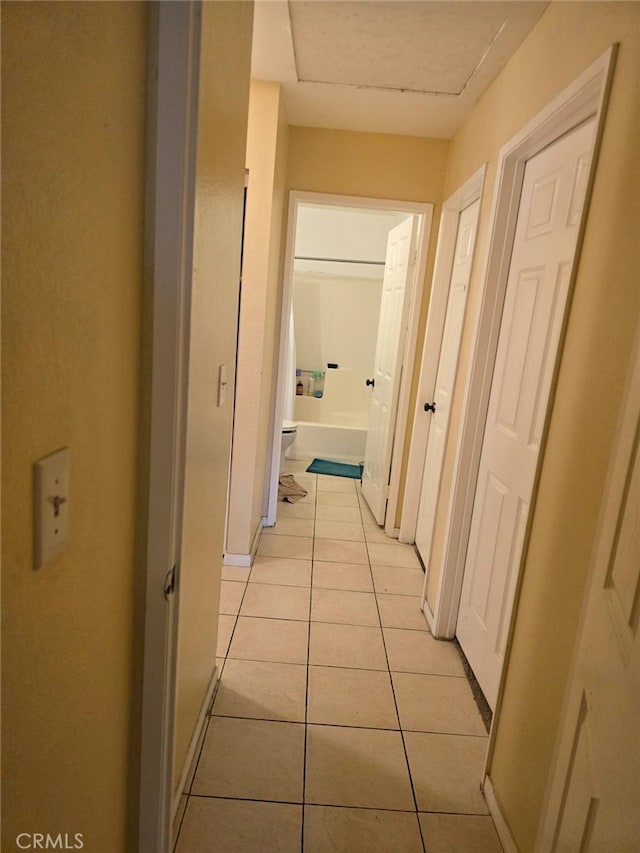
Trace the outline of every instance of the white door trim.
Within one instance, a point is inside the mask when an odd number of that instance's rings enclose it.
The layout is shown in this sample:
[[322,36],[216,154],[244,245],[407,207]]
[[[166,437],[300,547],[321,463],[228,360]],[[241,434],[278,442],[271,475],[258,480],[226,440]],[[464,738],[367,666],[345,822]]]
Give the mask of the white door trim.
[[398,449],[404,446],[408,414],[411,380],[415,355],[415,344],[418,333],[420,296],[424,280],[428,245],[433,212],[433,204],[390,200],[299,191],[291,191],[289,195],[288,217],[278,364],[278,373],[272,449],[270,461],[268,510],[264,522],[265,526],[273,526],[276,520],[279,466],[281,449],[281,426],[284,407],[284,379],[286,367],[286,344],[289,327],[289,313],[292,296],[293,274],[293,264],[298,204],[310,203],[341,207],[394,211],[402,213],[421,215],[418,256],[412,290],[410,314],[403,361],[404,367],[400,387],[394,451],[392,455],[390,492],[386,518],[393,522],[397,502],[402,452]]
[[519,853],[517,845],[516,845],[494,789],[490,777],[485,777],[482,787],[483,793],[499,839],[504,853]]
[[171,567],[178,567],[181,544],[186,422],[186,403],[193,254],[195,173],[201,19],[201,2],[156,4],[153,8],[149,32],[151,81],[148,150],[150,164],[147,191],[146,267],[151,284],[152,338],[150,348],[151,386],[149,433],[148,514],[146,550],[146,579],[138,839],[139,849],[168,853],[172,845],[172,816],[173,739],[175,704],[175,671],[179,580],[172,595],[165,596],[165,583]]
[[425,401],[433,399],[445,321],[450,279],[454,256],[460,213],[482,195],[486,167],[486,163],[443,203],[435,260],[422,357],[422,363],[415,406],[399,535],[400,542],[412,544],[415,540],[423,472],[426,456],[429,430],[431,419],[424,416],[423,405]]
[[[484,264],[484,289],[474,328],[473,355],[465,385],[463,401],[463,418],[456,449],[453,486],[447,513],[442,569],[433,614],[433,634],[439,638],[452,638],[455,634],[479,463],[503,306],[524,170],[526,161],[560,137],[591,117],[596,116],[597,127],[594,150],[575,255],[579,259],[603,126],[604,109],[610,88],[616,46],[612,46],[517,134],[503,146],[499,153],[496,182],[490,219],[490,239]],[[539,457],[528,529],[534,516],[533,507],[548,428],[548,414],[551,409],[557,377],[556,364]],[[574,262],[565,318],[566,325],[578,264]],[[518,582],[513,612],[516,608],[519,591]],[[558,352],[562,351],[563,329]],[[526,554],[527,533],[522,557]]]
[[[561,813],[565,803],[568,778],[574,758],[577,723],[580,716],[584,692],[583,671],[581,667],[581,656],[585,653],[581,641],[588,628],[588,614],[590,599],[597,583],[602,591],[604,571],[610,569],[620,527],[621,514],[624,508],[625,492],[628,487],[638,440],[637,430],[640,411],[640,326],[636,333],[617,425],[607,479],[600,508],[600,514],[590,562],[589,572],[571,666],[569,672],[561,719],[554,751],[554,758],[549,774],[544,804],[540,820],[536,850],[550,853],[558,849],[556,839]],[[617,635],[621,656],[628,661],[633,653],[630,637],[621,631]],[[610,600],[608,605],[615,611],[617,604]]]

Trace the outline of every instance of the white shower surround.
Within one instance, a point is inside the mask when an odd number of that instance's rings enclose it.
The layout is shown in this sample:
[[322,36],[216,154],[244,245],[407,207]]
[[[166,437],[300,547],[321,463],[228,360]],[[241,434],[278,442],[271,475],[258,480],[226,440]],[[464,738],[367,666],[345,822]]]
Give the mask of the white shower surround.
[[289,458],[304,459],[311,457],[328,458],[335,461],[358,463],[363,460],[368,426],[368,411],[364,409],[354,409],[352,404],[353,371],[349,369],[331,369],[326,372],[325,383],[325,392],[322,398],[304,396],[296,398],[296,413],[297,431],[296,438],[288,454]]
[[365,384],[365,374],[350,368],[326,369],[323,395],[320,399],[312,396],[295,396],[295,422],[314,422],[327,424],[357,426],[366,430],[368,426],[368,390]]
[[[284,372],[281,377],[283,393],[282,420],[296,423],[296,439],[286,451],[286,459],[324,458],[359,464],[364,458],[368,427],[370,391],[365,382],[372,374],[376,348],[387,237],[389,231],[406,217],[407,213],[386,209],[353,209],[309,203],[298,208],[295,250],[300,259],[292,259],[292,290],[286,335],[283,341]],[[323,397],[295,395],[295,367],[308,372],[298,378],[308,383],[309,371],[325,371]],[[330,363],[339,364],[336,369],[326,367]]]
[[[296,439],[288,455],[300,459],[315,457],[354,463],[363,461],[367,435],[370,391],[365,382],[372,374],[375,355],[384,267],[380,262],[384,260],[387,233],[404,215],[395,213],[319,208],[311,206],[299,210],[296,246],[296,255],[319,257],[322,261],[296,260],[294,265],[292,302],[296,334],[296,366],[304,370],[326,370],[323,397],[296,396],[294,421],[298,424]],[[327,258],[355,258],[376,263],[353,264],[328,261]],[[327,368],[328,363],[339,364],[338,368]]]
[[[296,397],[295,421],[317,421],[325,423],[344,423],[345,419],[334,420],[326,414],[331,411],[346,414],[348,422],[366,426],[371,392],[364,383],[372,374],[377,338],[383,271],[383,267],[374,267],[368,277],[336,269],[334,264],[325,264],[323,273],[295,272],[292,304],[295,321],[296,351],[296,367],[305,370],[326,370],[323,398],[309,406],[307,397]],[[338,364],[338,369],[327,368],[328,363]]]

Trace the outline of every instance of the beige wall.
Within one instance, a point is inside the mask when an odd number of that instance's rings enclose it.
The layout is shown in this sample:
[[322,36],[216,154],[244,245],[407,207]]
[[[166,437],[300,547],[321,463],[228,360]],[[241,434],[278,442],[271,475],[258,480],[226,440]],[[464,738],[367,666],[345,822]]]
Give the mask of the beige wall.
[[[269,256],[269,279],[271,283],[267,297],[265,321],[265,335],[263,353],[263,375],[260,417],[260,442],[259,459],[269,456],[272,447],[276,396],[270,389],[276,389],[278,369],[284,262],[286,243],[286,218],[288,206],[287,173],[289,138],[289,129],[284,101],[281,96],[278,113],[276,153],[274,171],[271,241]],[[263,483],[262,514],[266,514],[269,489],[269,476],[266,476]]]
[[[145,3],[4,3],[2,11],[2,245],[3,249],[2,384],[3,425],[2,460],[2,621],[3,709],[2,732],[2,851],[14,851],[18,832],[83,833],[85,849],[101,853],[131,850],[126,831],[132,709],[132,633],[142,271],[146,49],[146,7]],[[71,449],[70,540],[63,552],[37,572],[32,569],[32,464],[63,445]]]
[[[491,773],[497,795],[520,850],[533,850],[574,639],[611,442],[633,330],[638,321],[638,152],[639,6],[635,3],[575,3],[554,3],[482,99],[453,141],[444,192],[447,197],[486,160],[488,167],[476,257],[482,257],[488,240],[488,215],[499,148],[606,49],[617,40],[621,46],[565,344],[529,547]],[[480,276],[477,264],[470,287],[468,320],[477,309]],[[452,456],[449,450],[441,506],[445,506],[449,491]],[[468,362],[470,343],[467,323],[460,372]],[[442,542],[442,517],[437,518],[436,547]],[[434,573],[430,579],[430,601],[438,578]]]
[[[221,3],[203,3],[201,71],[199,101],[194,263],[190,352],[183,544],[181,557],[174,780],[180,773],[214,669],[227,494],[236,338],[251,41],[253,8],[251,3]],[[217,381],[219,365],[226,365],[228,382],[225,404],[217,406]]]
[[388,134],[376,134],[303,127],[291,127],[288,169],[288,185],[290,190],[296,190],[440,204],[449,143],[445,140],[411,137]]
[[246,162],[249,171],[238,354],[238,370],[229,514],[226,551],[238,555],[248,555],[265,511],[265,478],[271,446],[275,396],[273,392],[275,363],[279,342],[279,306],[281,302],[281,253],[288,131],[279,83],[252,81],[250,94]]
[[[443,193],[445,171],[450,143],[446,140],[301,127],[291,127],[288,175],[289,189],[294,190],[429,203],[434,205],[431,236],[421,302],[420,332],[416,352],[421,354],[439,223],[441,202],[446,197]],[[407,438],[411,433],[420,367],[420,357],[415,362],[409,406],[409,422],[407,426]],[[399,526],[408,454],[408,443],[403,457],[397,515],[395,522]]]

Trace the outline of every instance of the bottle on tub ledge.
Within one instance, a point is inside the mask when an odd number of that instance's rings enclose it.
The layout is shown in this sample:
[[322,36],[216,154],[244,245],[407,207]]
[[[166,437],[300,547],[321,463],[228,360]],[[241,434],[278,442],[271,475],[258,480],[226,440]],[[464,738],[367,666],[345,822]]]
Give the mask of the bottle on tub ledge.
[[324,391],[324,382],[325,372],[316,370],[296,369],[296,396],[309,396],[317,398],[323,397]]
[[313,387],[312,393],[315,398],[322,398],[324,391],[324,383],[325,371],[313,371],[312,377]]

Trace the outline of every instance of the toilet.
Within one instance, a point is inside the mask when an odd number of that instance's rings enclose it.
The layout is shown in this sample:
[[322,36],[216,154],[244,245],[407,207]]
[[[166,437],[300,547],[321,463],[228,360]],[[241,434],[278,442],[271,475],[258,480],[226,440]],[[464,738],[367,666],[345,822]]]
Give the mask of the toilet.
[[282,433],[281,452],[279,473],[283,473],[285,466],[285,453],[295,440],[297,428],[297,424],[295,422],[287,420],[283,420],[282,425]]

